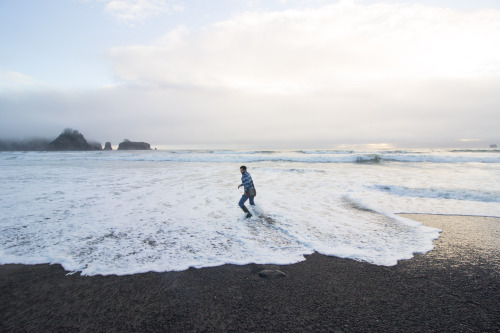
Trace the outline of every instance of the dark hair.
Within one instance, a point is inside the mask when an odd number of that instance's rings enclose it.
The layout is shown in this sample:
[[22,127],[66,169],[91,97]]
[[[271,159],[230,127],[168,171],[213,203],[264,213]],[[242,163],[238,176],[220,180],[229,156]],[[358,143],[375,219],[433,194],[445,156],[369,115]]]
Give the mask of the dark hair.
[[240,169],[246,170],[247,168],[247,167],[243,165],[243,166],[240,167]]

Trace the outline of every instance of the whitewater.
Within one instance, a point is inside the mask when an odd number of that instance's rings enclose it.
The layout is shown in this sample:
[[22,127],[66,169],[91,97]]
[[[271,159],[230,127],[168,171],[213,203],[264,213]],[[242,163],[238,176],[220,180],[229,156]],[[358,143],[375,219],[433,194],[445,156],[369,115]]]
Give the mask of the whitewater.
[[[305,260],[304,256],[314,252],[386,266],[396,265],[400,261],[431,250],[441,231],[402,217],[397,213],[419,213],[500,216],[500,150],[410,150],[392,151],[280,150],[258,151],[223,150],[168,150],[144,151],[48,152],[0,152],[0,264],[15,263],[27,264],[58,263],[71,272],[80,272],[84,275],[121,275],[152,271],[173,271],[230,264],[290,264]],[[239,169],[242,164],[247,166],[257,189],[255,216],[247,220],[237,204],[242,194]]]

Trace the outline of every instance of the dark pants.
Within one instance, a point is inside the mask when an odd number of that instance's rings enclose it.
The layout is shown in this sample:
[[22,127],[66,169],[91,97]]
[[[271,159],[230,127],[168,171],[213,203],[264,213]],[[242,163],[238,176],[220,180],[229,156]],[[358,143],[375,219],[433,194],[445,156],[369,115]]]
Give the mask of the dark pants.
[[250,200],[250,205],[255,205],[254,201],[254,197],[250,197],[243,194],[239,202],[239,206],[243,209],[245,207],[245,203],[249,198]]

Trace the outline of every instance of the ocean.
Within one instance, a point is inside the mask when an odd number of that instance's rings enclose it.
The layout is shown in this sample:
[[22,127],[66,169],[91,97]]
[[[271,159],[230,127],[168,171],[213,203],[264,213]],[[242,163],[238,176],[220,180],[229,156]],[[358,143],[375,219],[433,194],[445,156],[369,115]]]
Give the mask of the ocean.
[[[0,264],[15,263],[27,264],[58,263],[71,272],[80,272],[84,275],[121,275],[152,271],[162,272],[231,264],[290,264],[305,260],[304,256],[314,252],[381,265],[390,266],[417,253],[425,253],[433,249],[433,241],[440,236],[440,231],[402,217],[396,213],[419,213],[500,216],[500,150],[472,150],[432,149],[389,151],[284,150],[251,151],[247,150],[170,150],[144,151],[46,152],[0,152]],[[255,216],[247,220],[237,204],[242,194],[239,168],[246,164],[257,189]]]

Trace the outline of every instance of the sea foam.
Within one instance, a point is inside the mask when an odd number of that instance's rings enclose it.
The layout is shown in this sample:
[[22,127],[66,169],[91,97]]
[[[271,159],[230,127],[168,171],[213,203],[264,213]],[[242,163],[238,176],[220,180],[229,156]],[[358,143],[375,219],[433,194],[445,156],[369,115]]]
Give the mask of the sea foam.
[[[84,275],[129,274],[151,271],[168,271],[231,264],[261,263],[288,264],[304,260],[304,256],[314,252],[388,266],[433,248],[433,240],[439,237],[439,231],[393,214],[400,212],[500,215],[499,201],[487,200],[496,193],[488,184],[500,180],[497,166],[490,162],[461,162],[462,156],[443,170],[442,164],[427,161],[425,155],[420,162],[396,162],[384,155],[375,163],[355,163],[359,156],[372,157],[372,153],[341,152],[253,151],[152,151],[145,152],[25,153],[0,153],[0,196],[0,263],[61,263],[68,271],[81,271]],[[236,188],[240,181],[239,167],[246,163],[258,190],[256,213],[252,219],[245,219],[237,204],[242,192]],[[341,157],[334,163],[319,162],[318,155],[334,159]],[[454,153],[447,152],[437,159],[450,159]],[[459,195],[462,191],[471,195]]]

